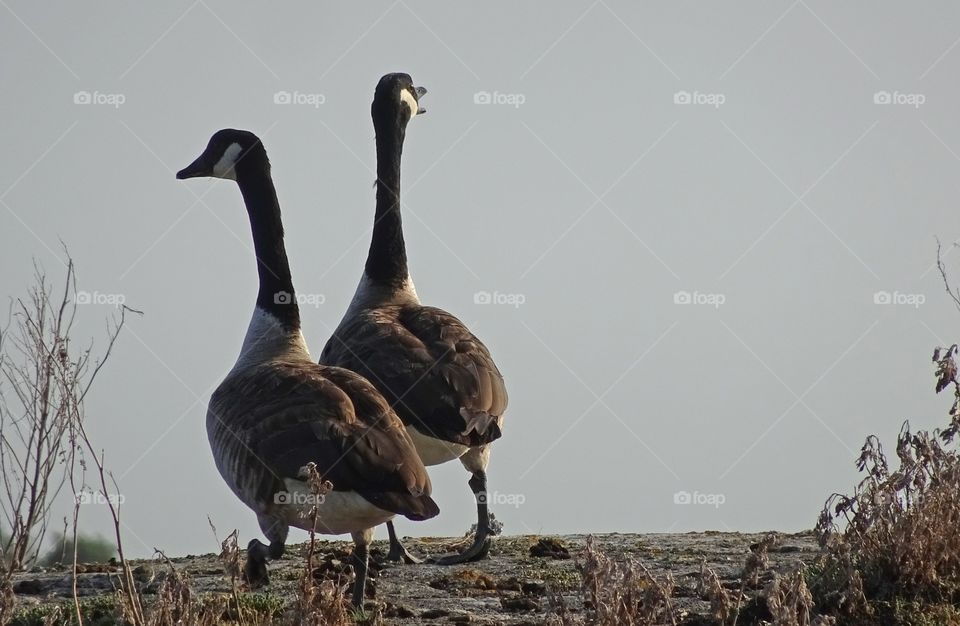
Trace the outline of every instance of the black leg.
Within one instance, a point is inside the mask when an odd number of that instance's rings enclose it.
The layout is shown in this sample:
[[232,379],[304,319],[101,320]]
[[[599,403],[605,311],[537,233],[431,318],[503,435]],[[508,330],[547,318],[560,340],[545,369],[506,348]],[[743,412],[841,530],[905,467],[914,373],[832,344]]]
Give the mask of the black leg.
[[356,543],[353,555],[355,563],[355,584],[352,599],[352,603],[354,607],[362,610],[363,605],[368,565],[368,545],[364,543]]
[[269,584],[269,580],[268,569],[266,563],[270,548],[255,538],[248,543],[248,553],[247,558],[243,573],[245,580],[251,588],[258,588]]
[[476,532],[473,543],[464,552],[435,559],[431,562],[440,565],[450,565],[482,560],[488,555],[492,542],[491,536],[496,534],[491,528],[487,501],[486,474],[482,469],[473,472],[469,484],[476,498],[478,519]]
[[275,560],[280,559],[283,555],[285,551],[285,545],[283,541],[274,540],[270,544],[268,550],[270,559]]
[[386,561],[397,562],[403,562],[407,564],[412,564],[421,563],[422,560],[413,556],[401,542],[397,536],[394,525],[391,520],[386,523],[388,531],[390,546],[389,551],[386,557]]
[[248,545],[248,554],[243,573],[244,578],[251,588],[258,588],[269,584],[269,577],[267,565],[267,559],[281,559],[285,549],[285,541],[287,537],[289,528],[286,524],[279,520],[263,516],[258,516],[258,521],[261,528],[270,542],[269,547],[256,539],[251,540]]

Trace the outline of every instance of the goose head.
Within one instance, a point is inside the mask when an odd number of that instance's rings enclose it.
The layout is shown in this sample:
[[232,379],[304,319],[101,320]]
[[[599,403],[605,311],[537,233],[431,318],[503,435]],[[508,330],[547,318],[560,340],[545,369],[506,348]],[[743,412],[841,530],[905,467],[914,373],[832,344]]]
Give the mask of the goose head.
[[425,88],[415,86],[410,76],[405,73],[391,73],[382,77],[377,85],[372,106],[372,113],[374,118],[385,122],[398,123],[403,127],[413,117],[426,111],[419,103],[420,98],[428,92]]
[[269,162],[261,140],[254,134],[246,130],[224,129],[213,134],[204,152],[190,164],[175,175],[179,180],[198,177],[213,177],[227,179],[236,181],[238,173],[253,168],[265,168],[269,171]]

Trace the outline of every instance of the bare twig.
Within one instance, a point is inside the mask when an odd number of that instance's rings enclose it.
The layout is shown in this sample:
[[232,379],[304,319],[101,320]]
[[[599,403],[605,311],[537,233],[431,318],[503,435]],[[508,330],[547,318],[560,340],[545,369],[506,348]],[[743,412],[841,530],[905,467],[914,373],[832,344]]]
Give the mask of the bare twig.
[[[948,279],[946,267],[942,255],[942,247],[941,242],[937,238],[937,266],[939,271],[946,291],[950,296],[956,308],[960,311],[960,290],[952,288],[949,279]],[[953,243],[954,247],[958,247],[956,243]]]
[[[108,331],[107,348],[94,363],[92,345],[75,351],[70,339],[77,314],[77,283],[75,266],[64,246],[67,259],[63,290],[54,290],[41,266],[34,262],[34,281],[25,298],[11,300],[7,324],[0,333],[0,509],[11,532],[0,539],[3,569],[0,579],[0,592],[9,588],[11,573],[37,560],[51,517],[51,507],[57,496],[68,482],[76,498],[83,492],[82,476],[77,475],[78,467],[85,472],[84,445],[92,453],[84,426],[84,400],[111,354],[124,322],[125,313],[133,310],[123,307]],[[76,499],[72,515],[74,621],[83,626],[76,587],[79,509]],[[103,472],[102,457],[96,461]]]

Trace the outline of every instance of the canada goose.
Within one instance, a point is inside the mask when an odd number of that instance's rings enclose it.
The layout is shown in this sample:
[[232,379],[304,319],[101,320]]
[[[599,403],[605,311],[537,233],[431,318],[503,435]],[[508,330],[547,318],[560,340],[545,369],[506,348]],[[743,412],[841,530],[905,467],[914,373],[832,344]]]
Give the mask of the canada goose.
[[[214,177],[234,180],[240,188],[250,220],[259,274],[259,291],[254,312],[236,363],[210,398],[206,422],[209,439],[217,468],[232,491],[257,514],[258,524],[270,542],[269,548],[256,538],[249,542],[245,574],[252,586],[268,583],[266,560],[281,557],[290,526],[310,530],[313,504],[317,505],[315,531],[326,534],[351,533],[355,543],[356,577],[352,603],[362,606],[369,546],[374,527],[400,514],[417,521],[434,517],[440,511],[430,496],[430,480],[403,425],[380,393],[364,378],[348,370],[313,364],[301,332],[299,312],[284,245],[281,214],[265,149],[258,137],[247,131],[224,129],[214,134],[204,152],[189,166],[177,173],[177,178]],[[318,499],[303,479],[302,468],[312,461],[323,478],[332,483],[333,491]]]
[[[363,275],[345,315],[322,351],[320,363],[348,368],[367,378],[383,393],[406,426],[424,464],[430,466],[459,458],[471,475],[469,483],[477,501],[478,521],[473,543],[463,553],[436,559],[435,563],[450,564],[485,558],[496,530],[491,528],[486,493],[490,444],[501,436],[502,417],[507,404],[507,394],[502,377],[486,347],[454,316],[437,308],[422,306],[409,275],[400,215],[400,162],[406,127],[412,116],[423,112],[418,100],[427,90],[413,85],[410,75],[398,73],[385,75],[377,85],[372,106],[372,116],[376,132],[377,172],[376,210],[372,239]],[[417,561],[398,541],[393,524],[388,522],[391,560]]]

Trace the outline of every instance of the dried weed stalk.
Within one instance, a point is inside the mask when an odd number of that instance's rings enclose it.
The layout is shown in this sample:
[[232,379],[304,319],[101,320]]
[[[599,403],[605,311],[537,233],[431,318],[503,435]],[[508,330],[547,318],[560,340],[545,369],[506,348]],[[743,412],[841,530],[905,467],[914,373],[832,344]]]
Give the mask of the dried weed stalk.
[[835,494],[826,502],[815,530],[826,554],[818,565],[813,587],[814,597],[823,608],[846,618],[867,619],[902,599],[929,605],[953,602],[960,594],[960,463],[955,441],[960,428],[960,386],[957,379],[957,349],[957,345],[937,349],[933,356],[937,393],[952,387],[954,401],[949,412],[951,420],[946,430],[913,433],[905,422],[898,437],[896,451],[898,466],[893,469],[877,437],[869,436],[863,446],[856,466],[865,475],[851,495]]
[[[185,573],[178,570],[162,551],[157,551],[157,558],[168,566],[168,573],[160,585],[155,598],[149,607],[146,618],[146,626],[215,626],[220,623],[225,607],[222,602],[204,603],[200,601],[193,589],[189,578]],[[242,618],[239,623],[243,624]]]
[[[221,548],[218,558],[226,574],[230,578],[231,586],[231,592],[240,625],[244,626],[243,608],[240,600],[239,589],[239,583],[242,579],[242,571],[240,551],[238,540],[238,532],[235,528],[220,544]],[[208,523],[213,533],[215,539],[219,542],[218,533],[212,521],[208,515]]]
[[747,590],[759,588],[761,576],[770,570],[769,550],[780,542],[777,533],[768,533],[756,544],[752,546],[740,575],[740,586],[735,592],[724,587],[715,571],[708,567],[704,561],[701,566],[700,580],[698,586],[698,592],[701,597],[709,600],[711,617],[720,625],[737,626],[745,600],[748,600]]
[[317,525],[318,505],[333,488],[332,484],[321,477],[315,464],[311,462],[301,469],[301,476],[305,481],[313,496],[313,505],[307,513],[312,522],[303,567],[301,571],[296,598],[290,613],[291,623],[303,626],[353,626],[354,608],[346,598],[346,589],[328,580],[317,581],[314,575],[314,568],[316,549],[316,537],[314,529]]
[[582,592],[587,615],[575,615],[567,609],[561,597],[557,596],[553,598],[555,613],[550,622],[555,626],[569,626],[587,624],[593,626],[649,626],[666,624],[677,625],[679,617],[672,603],[672,597],[675,587],[674,579],[670,573],[658,580],[639,560],[616,561],[606,556],[593,538],[589,537],[578,563],[582,580]]
[[[77,467],[85,471],[84,452],[93,450],[84,428],[84,400],[112,352],[128,311],[137,312],[122,305],[108,328],[106,349],[97,357],[90,346],[78,347],[70,342],[78,306],[75,267],[66,249],[66,275],[63,290],[55,293],[43,270],[35,263],[34,282],[25,299],[18,299],[11,305],[10,322],[0,333],[0,474],[3,478],[0,490],[0,507],[8,532],[0,541],[0,622],[10,618],[14,599],[10,578],[15,571],[28,565],[36,559],[49,522],[52,502],[68,481],[75,497],[80,496],[83,482],[77,475]],[[74,576],[76,580],[76,551],[79,508],[75,506],[73,516]],[[74,592],[73,620],[82,626],[79,602]],[[104,486],[102,456],[98,463]],[[119,529],[119,517],[114,518]]]
[[785,576],[774,573],[774,577],[764,590],[763,595],[773,619],[771,626],[825,626],[830,623],[829,618],[815,618],[813,614],[814,602],[804,577],[804,568],[801,566]]

